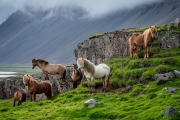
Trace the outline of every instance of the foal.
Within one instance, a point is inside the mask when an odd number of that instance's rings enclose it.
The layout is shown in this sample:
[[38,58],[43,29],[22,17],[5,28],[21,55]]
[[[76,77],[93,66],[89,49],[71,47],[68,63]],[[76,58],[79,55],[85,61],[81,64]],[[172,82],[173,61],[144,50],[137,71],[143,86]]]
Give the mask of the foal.
[[25,102],[27,97],[26,91],[23,89],[19,89],[17,86],[13,85],[11,86],[10,87],[10,93],[11,95],[14,91],[13,100],[14,103],[13,106],[14,108],[16,104],[16,101],[18,101],[18,106],[22,104],[21,103]]
[[71,77],[73,83],[73,87],[74,89],[78,87],[77,86],[84,80],[83,70],[78,70],[78,68],[77,64],[73,64],[73,71]]

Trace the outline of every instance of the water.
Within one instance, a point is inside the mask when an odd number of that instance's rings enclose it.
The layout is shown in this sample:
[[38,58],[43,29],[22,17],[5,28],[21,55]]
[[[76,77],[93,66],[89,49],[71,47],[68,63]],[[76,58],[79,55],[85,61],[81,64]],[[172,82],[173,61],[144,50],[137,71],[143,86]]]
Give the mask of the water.
[[17,72],[10,72],[0,71],[0,77],[10,77],[15,76],[19,73]]

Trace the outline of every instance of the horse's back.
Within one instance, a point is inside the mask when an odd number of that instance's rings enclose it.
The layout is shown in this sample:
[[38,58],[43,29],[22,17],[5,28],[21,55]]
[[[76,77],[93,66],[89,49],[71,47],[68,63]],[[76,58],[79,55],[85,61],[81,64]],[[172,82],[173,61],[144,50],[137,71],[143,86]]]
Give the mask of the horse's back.
[[140,46],[144,46],[144,36],[145,35],[136,33],[134,34],[130,37],[129,42],[130,44],[134,44]]
[[95,72],[94,77],[96,78],[100,78],[105,76],[109,76],[110,74],[110,68],[105,64],[100,64],[96,66],[95,67]]
[[51,89],[51,84],[46,81],[41,81],[43,82],[37,82],[36,89],[36,93],[38,94],[42,93]]

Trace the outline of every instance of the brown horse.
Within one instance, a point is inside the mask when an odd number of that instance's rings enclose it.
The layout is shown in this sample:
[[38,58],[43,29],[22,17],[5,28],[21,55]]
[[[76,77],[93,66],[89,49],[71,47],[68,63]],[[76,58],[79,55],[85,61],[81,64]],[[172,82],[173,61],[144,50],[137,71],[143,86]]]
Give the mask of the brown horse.
[[135,53],[138,59],[138,57],[139,57],[137,53],[138,49],[143,46],[144,46],[145,52],[144,59],[149,58],[150,48],[153,42],[156,38],[156,32],[157,34],[156,26],[150,26],[150,28],[146,29],[143,34],[134,34],[129,38],[130,50],[130,56],[131,60],[133,58],[133,54]]
[[71,76],[73,84],[73,88],[77,88],[77,87],[84,79],[83,71],[81,69],[79,72],[77,64],[73,64],[73,71]]
[[22,104],[21,103],[25,102],[27,97],[27,94],[25,90],[24,89],[20,89],[16,86],[15,85],[11,85],[10,88],[9,94],[10,92],[10,94],[14,93],[13,96],[13,103],[14,101],[13,107],[15,107],[16,103],[17,100],[18,102],[18,106]]
[[[30,94],[30,98],[32,102],[33,100],[36,101],[36,94],[38,94],[45,93],[45,94],[47,98],[47,99],[52,100],[52,88],[51,84],[45,81],[39,82],[36,80],[35,81],[31,75],[23,75],[23,82],[27,89]],[[32,96],[34,97],[32,101]]]
[[44,60],[40,59],[35,58],[37,59],[32,59],[32,69],[33,69],[37,66],[41,69],[45,76],[46,77],[44,78],[49,80],[48,74],[54,75],[57,74],[59,75],[59,80],[64,79],[65,79],[66,73],[66,68],[60,64],[48,64],[50,63]]

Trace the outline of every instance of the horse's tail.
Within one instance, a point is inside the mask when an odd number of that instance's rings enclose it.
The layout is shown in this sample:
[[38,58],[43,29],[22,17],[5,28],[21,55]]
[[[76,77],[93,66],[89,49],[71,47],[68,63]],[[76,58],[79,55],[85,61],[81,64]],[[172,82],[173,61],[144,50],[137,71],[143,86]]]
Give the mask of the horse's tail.
[[49,99],[52,100],[52,85],[50,83],[50,94]]
[[65,68],[62,79],[65,79],[66,77],[66,70]]
[[110,90],[110,78],[111,74],[109,74],[107,82],[107,88],[105,89]]
[[21,103],[26,101],[26,94],[23,92],[22,91]]
[[51,84],[47,82],[46,85],[47,85],[46,89],[47,89],[45,93],[45,96],[46,94],[47,99],[52,100],[52,85]]

